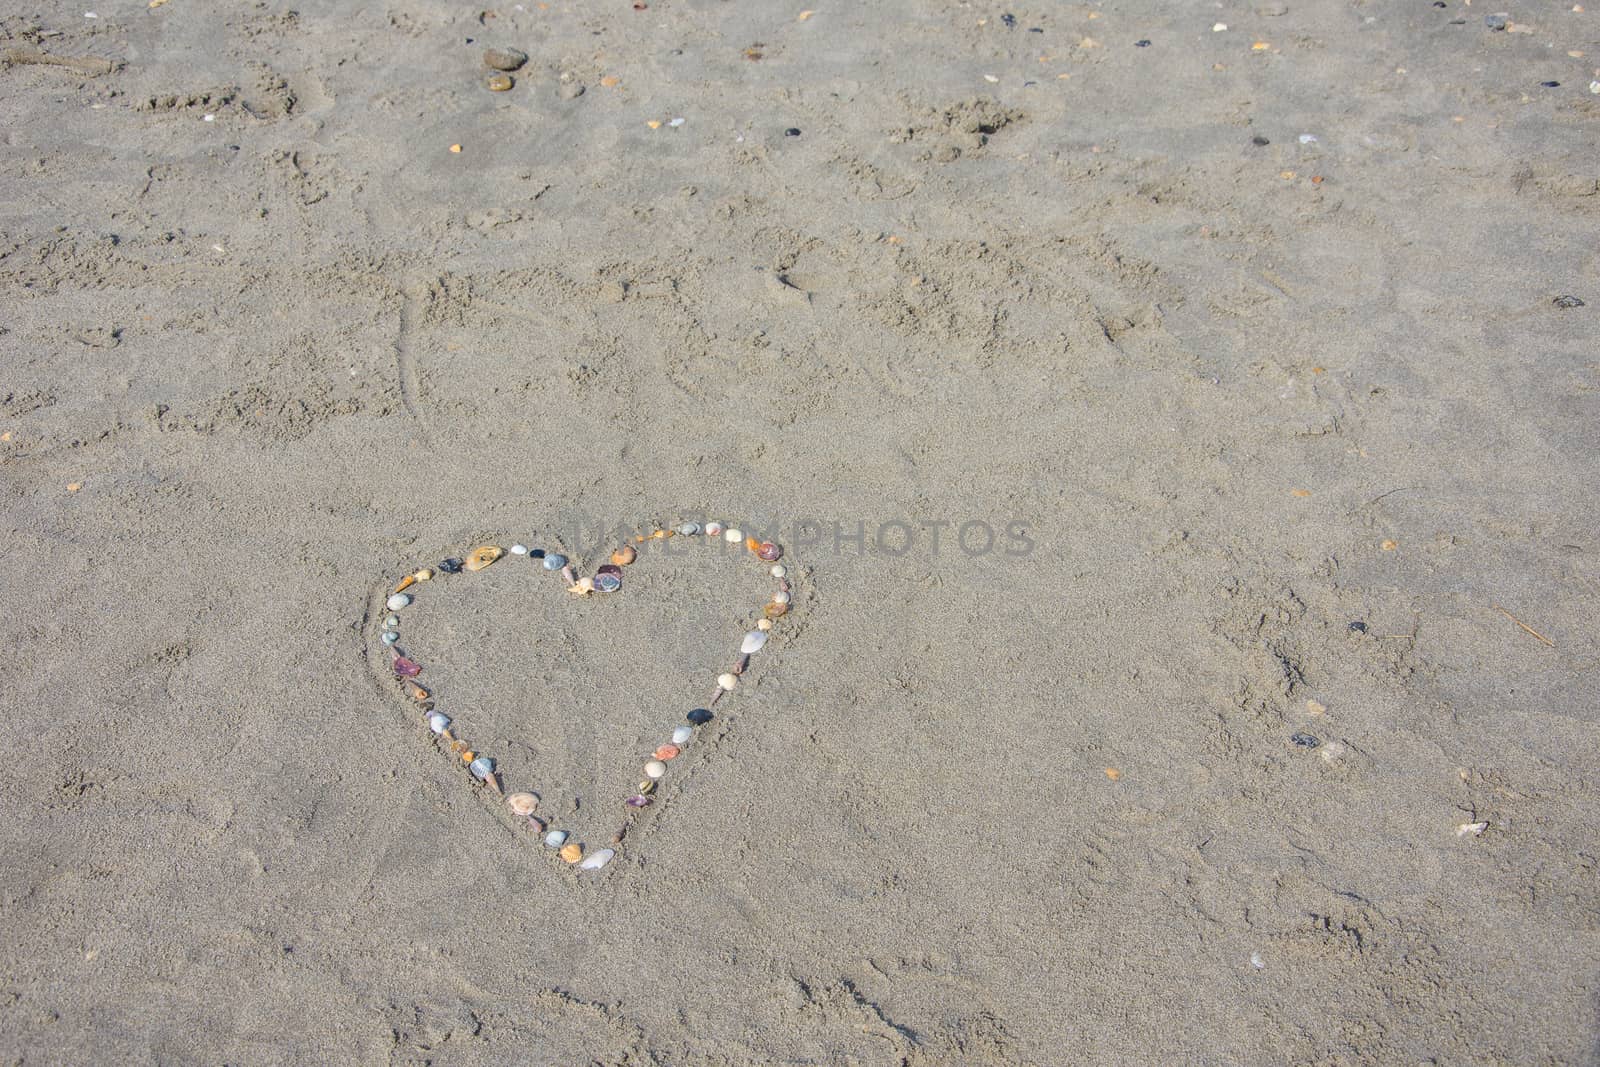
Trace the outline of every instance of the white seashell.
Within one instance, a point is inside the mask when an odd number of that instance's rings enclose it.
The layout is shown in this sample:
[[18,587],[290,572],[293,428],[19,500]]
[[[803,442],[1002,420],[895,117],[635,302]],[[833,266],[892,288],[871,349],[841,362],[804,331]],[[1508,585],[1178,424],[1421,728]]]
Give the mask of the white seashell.
[[791,600],[790,592],[780,591],[773,595],[772,599],[774,603],[781,604],[789,604]]
[[509,795],[506,799],[507,806],[516,814],[520,816],[527,816],[532,814],[538,806],[538,797],[534,794],[526,792],[519,792]]
[[738,682],[737,676],[731,673],[725,673],[718,676],[717,683],[720,688],[726,691],[731,691],[737,686]]
[[727,528],[723,534],[724,540],[729,543],[742,543],[744,540],[743,532],[737,528]]
[[740,651],[744,654],[750,654],[760,651],[768,641],[768,634],[760,630],[755,630],[746,634],[741,644]]
[[510,550],[513,554],[520,555],[526,555],[529,551],[528,546],[520,543],[515,543],[510,546]]
[[564,844],[568,837],[568,832],[560,830],[552,830],[544,836],[543,842],[545,846],[553,849],[559,848]]
[[579,865],[580,870],[598,870],[607,865],[615,855],[614,849],[602,849],[588,855]]
[[660,779],[666,772],[666,765],[663,761],[657,760],[651,760],[645,765],[644,770],[647,777],[651,779]]
[[411,604],[412,600],[410,595],[403,593],[396,593],[388,597],[386,604],[387,608],[391,611],[397,611],[406,607]]
[[449,716],[439,712],[435,712],[430,715],[428,720],[430,728],[435,734],[441,734],[448,729],[452,721]]
[[787,568],[783,565],[779,564],[773,566],[770,571],[772,577],[781,579],[787,575]]
[[688,726],[679,726],[673,732],[671,736],[672,743],[680,746],[688,742],[693,737],[693,729]]

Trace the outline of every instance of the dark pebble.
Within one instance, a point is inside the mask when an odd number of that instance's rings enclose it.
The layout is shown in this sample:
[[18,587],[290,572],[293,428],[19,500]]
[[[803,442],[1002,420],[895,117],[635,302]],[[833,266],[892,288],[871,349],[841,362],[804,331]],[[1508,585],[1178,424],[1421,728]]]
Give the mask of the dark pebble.
[[801,129],[792,127],[785,130],[785,136],[790,137],[797,137],[801,136]]
[[531,559],[542,559],[546,554],[545,550],[538,548],[530,548],[527,556]]
[[1044,30],[1038,27],[1034,27],[1029,29],[1029,33],[1043,34]]
[[1363,621],[1354,621],[1348,624],[1349,631],[1354,633],[1363,634],[1368,633],[1368,627]]
[[1252,138],[1252,144],[1259,146],[1266,146],[1270,144],[1270,139],[1259,135]]
[[1554,306],[1564,309],[1576,308],[1586,306],[1584,301],[1576,296],[1568,295],[1564,295],[1553,299]]
[[1442,9],[1447,7],[1445,0],[1435,0],[1433,7]]
[[1560,86],[1560,81],[1545,81],[1540,83],[1542,87],[1549,88],[1556,88]]
[[1290,739],[1295,745],[1312,749],[1319,747],[1321,743],[1319,739],[1313,735],[1302,732],[1297,732],[1292,734]]
[[707,709],[701,708],[690,711],[687,716],[687,720],[692,724],[697,725],[702,725],[712,720],[713,716],[712,712]]
[[1492,14],[1484,16],[1484,21],[1487,28],[1492,31],[1506,31],[1509,20],[1507,16],[1503,14]]
[[1016,18],[1013,14],[1007,13],[1001,16],[1001,21],[1009,28],[1015,28],[1017,22]]
[[441,571],[452,574],[461,572],[463,568],[463,560],[456,558],[448,558],[440,562],[439,567]]
[[1135,42],[1135,46],[1142,48],[1149,47],[1152,42],[1148,39],[1142,39]]

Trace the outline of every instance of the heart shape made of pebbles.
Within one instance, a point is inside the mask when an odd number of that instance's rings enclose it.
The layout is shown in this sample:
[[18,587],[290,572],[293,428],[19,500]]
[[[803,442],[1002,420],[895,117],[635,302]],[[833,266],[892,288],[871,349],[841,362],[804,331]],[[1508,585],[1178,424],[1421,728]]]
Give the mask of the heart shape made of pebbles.
[[717,522],[684,522],[639,536],[617,548],[592,576],[580,577],[576,566],[559,552],[517,543],[510,546],[509,559],[539,567],[542,572],[562,578],[569,593],[579,597],[618,594],[624,586],[624,572],[655,544],[674,538],[726,543],[766,567],[779,586],[741,640],[738,659],[718,677],[706,705],[691,709],[644,761],[637,791],[622,801],[622,826],[609,836],[608,847],[590,848],[573,829],[556,826],[552,819],[539,813],[540,796],[522,783],[533,781],[534,767],[502,768],[493,756],[476,751],[465,738],[471,724],[460,723],[441,709],[434,692],[418,679],[424,672],[422,661],[401,647],[401,614],[412,610],[436,581],[466,579],[507,557],[507,550],[497,545],[483,544],[463,558],[448,558],[404,576],[383,599],[384,608],[376,635],[400,692],[421,712],[422,722],[437,748],[468,773],[468,781],[494,793],[530,834],[561,860],[582,870],[601,870],[611,861],[637,819],[654,801],[658,783],[671,772],[671,764],[693,740],[699,728],[712,721],[717,703],[737,690],[754,654],[764,650],[775,622],[789,611],[791,588],[781,546],[745,535],[740,529]]

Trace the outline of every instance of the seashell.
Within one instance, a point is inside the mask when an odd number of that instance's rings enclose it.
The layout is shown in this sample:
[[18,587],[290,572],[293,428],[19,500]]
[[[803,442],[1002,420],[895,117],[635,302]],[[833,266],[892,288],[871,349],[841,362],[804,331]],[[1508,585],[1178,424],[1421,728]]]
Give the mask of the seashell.
[[451,574],[458,573],[463,569],[463,561],[458,558],[448,558],[440,562],[439,568],[442,572]]
[[775,619],[788,613],[788,604],[780,602],[774,602],[766,605],[763,610],[767,619]]
[[431,695],[429,690],[414,681],[407,680],[404,684],[406,693],[414,700],[419,702],[428,700]]
[[673,744],[680,746],[687,743],[693,737],[693,731],[691,727],[687,726],[680,726],[675,728],[671,737]]
[[747,550],[753,553],[758,552],[763,542],[753,536],[745,538],[745,546]]
[[625,566],[634,562],[637,557],[637,552],[635,548],[625,545],[612,553],[610,558],[612,564],[620,566]]
[[590,577],[585,577],[572,584],[571,588],[573,592],[581,595],[585,595],[592,592],[596,589],[596,583],[594,578]]
[[621,588],[622,582],[620,577],[612,573],[600,573],[593,580],[593,587],[598,591],[605,593],[615,592]]
[[497,92],[509,91],[514,85],[514,80],[509,74],[497,73],[487,79],[486,85],[489,90]]
[[647,796],[654,793],[657,787],[657,783],[654,780],[646,779],[638,782],[638,792],[643,795]]
[[666,764],[660,760],[651,760],[645,765],[644,770],[647,777],[653,779],[660,779],[666,772]]
[[787,571],[786,566],[781,565],[774,565],[770,570],[771,577],[782,579],[787,575]]
[[704,525],[704,533],[710,536],[716,536],[722,533],[724,528],[721,523],[713,521]]
[[409,606],[412,602],[412,597],[404,593],[395,593],[387,598],[386,603],[387,608],[391,611],[397,611]]
[[413,573],[413,577],[419,582],[424,582],[430,580],[434,577],[434,571],[429,568],[423,568]]
[[703,725],[711,721],[714,717],[713,713],[708,709],[702,708],[698,708],[689,712],[686,717],[691,724],[698,725]]
[[400,621],[398,616],[392,614],[383,619],[383,626],[387,629],[392,629],[398,627]]
[[640,794],[632,796],[626,799],[625,804],[630,807],[635,808],[643,808],[653,803],[652,799],[648,796]]
[[693,536],[697,535],[701,532],[701,528],[699,524],[694,522],[682,522],[675,528],[677,533],[684,536]]
[[782,557],[783,551],[781,547],[772,542],[762,542],[755,550],[757,557],[766,562],[774,562]]
[[786,591],[779,591],[773,595],[772,599],[773,603],[786,605],[790,603],[791,599],[790,593]]
[[392,630],[384,632],[381,636],[381,642],[387,646],[395,644],[399,640],[399,635],[397,631]]
[[451,717],[443,713],[435,712],[429,715],[428,720],[429,728],[436,734],[444,734],[448,729],[452,722]]
[[526,555],[529,551],[528,546],[520,543],[515,543],[510,546],[511,553],[517,555]]
[[468,748],[467,743],[461,740],[453,740],[450,745],[451,753],[460,754]]
[[459,752],[462,762],[469,764],[473,762],[477,757],[477,753],[463,744],[463,750]]
[[583,857],[583,850],[581,845],[575,842],[564,845],[559,852],[560,858],[570,864],[576,863]]
[[579,870],[598,870],[607,865],[615,855],[614,849],[602,849],[590,855],[579,864]]
[[773,626],[773,621],[767,617],[757,621],[757,628],[764,632],[768,632],[772,630]]
[[723,673],[717,677],[717,683],[720,688],[725,691],[731,691],[738,685],[738,679],[736,675],[732,673]]
[[566,831],[558,830],[551,830],[545,836],[543,840],[545,846],[551,848],[560,848],[569,835]]
[[395,587],[393,592],[398,593],[407,589],[416,583],[415,575],[407,575],[400,580]]
[[498,546],[486,545],[478,548],[471,553],[463,565],[467,571],[475,572],[484,569],[499,559],[504,555],[504,550]]
[[744,540],[744,534],[740,529],[733,527],[729,527],[723,533],[723,537],[726,543],[736,544]]
[[548,571],[557,571],[563,568],[567,563],[566,557],[558,553],[547,553],[543,559],[543,568]]
[[483,58],[485,65],[491,69],[499,71],[516,71],[528,61],[528,55],[520,50],[513,48],[491,48],[485,50]]
[[747,655],[762,650],[768,639],[768,633],[758,629],[746,634],[740,646],[741,653]]
[[393,659],[392,666],[396,674],[402,677],[409,678],[415,677],[421,673],[422,667],[418,664],[401,655],[396,654]]
[[597,574],[611,574],[620,576],[622,572],[620,566],[608,563],[604,564],[597,568]]
[[653,754],[657,760],[668,761],[674,759],[679,755],[681,751],[677,745],[671,744],[665,744],[658,747]]
[[530,816],[536,810],[539,800],[536,794],[525,792],[517,792],[506,797],[506,804],[513,813],[520,816]]

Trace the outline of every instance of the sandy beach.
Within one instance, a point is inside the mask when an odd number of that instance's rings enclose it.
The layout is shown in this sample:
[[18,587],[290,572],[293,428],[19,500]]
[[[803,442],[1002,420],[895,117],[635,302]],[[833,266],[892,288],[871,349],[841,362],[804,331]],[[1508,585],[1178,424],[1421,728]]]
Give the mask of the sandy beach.
[[[0,475],[7,565],[0,572],[0,1062],[9,1064],[1066,1065],[1600,1065],[1600,148],[1600,12],[1561,2],[1120,2],[989,7],[977,3],[673,0],[501,4],[45,0],[0,14]],[[554,555],[590,581],[623,542],[639,544],[616,593],[570,596]],[[495,785],[538,796],[534,825],[469,770],[450,739],[496,761]],[[481,571],[445,572],[482,544],[509,550]],[[615,854],[588,871],[544,843],[558,829],[582,857]],[[409,695],[393,655],[421,666]]]

